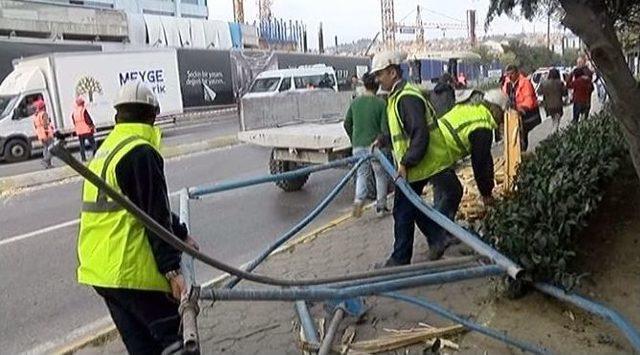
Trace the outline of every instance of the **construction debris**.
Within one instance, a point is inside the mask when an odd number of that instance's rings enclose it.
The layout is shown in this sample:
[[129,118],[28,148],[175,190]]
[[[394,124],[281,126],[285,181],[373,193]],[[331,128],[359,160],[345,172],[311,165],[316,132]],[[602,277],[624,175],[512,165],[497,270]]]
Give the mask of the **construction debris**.
[[372,353],[376,353],[389,351],[416,344],[425,342],[430,339],[436,338],[449,335],[455,335],[464,332],[465,328],[461,325],[456,325],[452,326],[439,328],[415,329],[408,333],[403,332],[389,336],[371,340],[356,342],[351,344],[350,349]]

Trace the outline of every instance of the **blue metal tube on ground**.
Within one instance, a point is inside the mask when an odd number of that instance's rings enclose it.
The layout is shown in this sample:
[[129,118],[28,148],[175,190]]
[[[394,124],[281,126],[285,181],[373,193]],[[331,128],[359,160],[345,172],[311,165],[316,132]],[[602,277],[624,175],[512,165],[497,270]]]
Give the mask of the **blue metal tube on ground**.
[[[421,197],[416,194],[411,188],[405,179],[396,179],[395,184],[420,211],[443,228],[480,254],[489,258],[498,265],[505,269],[508,275],[515,279],[523,269],[518,265],[479,239],[479,238],[452,221],[432,207],[426,204]],[[397,173],[394,167],[380,150],[376,149],[374,154],[386,172],[391,176],[395,176]]]
[[[252,178],[239,181],[232,181],[189,188],[189,196],[193,198],[201,196],[229,190],[266,183],[297,178],[312,173],[324,170],[335,168],[357,162],[357,161],[363,158],[359,156],[357,157],[351,157],[338,160],[325,164],[307,167],[279,174],[269,175]],[[368,155],[366,159],[371,158]]]
[[463,325],[467,328],[521,349],[532,353],[541,354],[550,353],[545,349],[541,348],[512,338],[498,331],[478,324],[463,318],[446,309],[435,304],[422,299],[405,295],[395,292],[388,292],[380,295],[380,296],[394,299],[416,305],[431,311],[443,317]]
[[307,340],[312,343],[318,343],[320,342],[316,331],[314,322],[309,312],[307,305],[305,301],[295,301],[295,308],[298,316],[300,320],[303,331]]
[[201,292],[201,299],[229,301],[251,300],[258,301],[296,301],[300,300],[311,301],[320,301],[330,299],[346,299],[361,296],[371,295],[403,289],[434,284],[440,284],[483,277],[503,275],[505,270],[497,265],[487,265],[426,275],[422,275],[408,278],[372,283],[340,289],[335,289],[324,287],[312,287],[304,289],[246,289],[238,290],[209,288]]
[[[362,158],[354,164],[354,165],[350,170],[341,180],[319,204],[306,216],[293,227],[269,246],[258,256],[249,263],[245,270],[251,272],[275,250],[286,242],[305,227],[327,207],[344,187],[356,172],[359,166],[365,162],[368,158]],[[226,284],[226,288],[233,288],[240,280],[240,278],[235,277]]]
[[618,327],[622,331],[633,347],[638,352],[640,352],[640,335],[636,328],[623,316],[616,311],[596,302],[576,294],[568,293],[561,289],[545,283],[535,283],[533,287],[544,293],[559,299],[573,304],[587,311],[597,315],[609,321]]

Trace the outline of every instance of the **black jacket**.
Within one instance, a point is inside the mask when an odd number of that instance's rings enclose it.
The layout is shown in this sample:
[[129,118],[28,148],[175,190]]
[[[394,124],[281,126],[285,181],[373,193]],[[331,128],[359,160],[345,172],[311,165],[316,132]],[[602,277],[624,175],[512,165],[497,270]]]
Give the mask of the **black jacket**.
[[[426,108],[423,101],[416,97],[407,95],[401,98],[398,102],[399,119],[410,142],[409,148],[402,159],[400,163],[409,168],[417,165],[422,159],[426,153],[429,142],[429,129],[427,126],[425,118],[426,112]],[[386,126],[381,140],[382,146],[387,146],[391,142],[388,130],[388,126]],[[403,81],[397,85],[396,90],[402,90],[407,83]]]
[[[171,212],[164,173],[164,161],[158,152],[148,145],[141,145],[134,148],[122,157],[115,169],[118,185],[124,194],[132,202],[156,221],[183,240],[187,238],[188,232],[186,226],[180,222],[178,217]],[[179,269],[181,257],[181,253],[160,239],[147,229],[146,232],[159,272],[163,274],[169,271]]]

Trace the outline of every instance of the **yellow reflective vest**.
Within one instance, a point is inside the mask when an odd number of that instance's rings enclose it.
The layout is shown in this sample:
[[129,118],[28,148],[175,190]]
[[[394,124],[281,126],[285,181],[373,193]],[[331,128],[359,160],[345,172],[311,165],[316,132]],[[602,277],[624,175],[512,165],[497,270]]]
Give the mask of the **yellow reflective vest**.
[[[83,188],[83,202],[78,241],[78,254],[79,266],[76,274],[80,283],[100,287],[163,291],[167,292],[171,290],[168,281],[158,270],[145,230],[144,225],[100,191],[91,183],[85,180]],[[121,123],[116,125],[101,146],[89,166],[90,170],[102,178],[111,186],[120,191],[117,181],[115,169],[119,161],[136,146],[147,144],[158,150],[160,146],[160,130],[150,125],[133,123]]]
[[478,129],[484,129],[493,130],[498,127],[492,116],[491,112],[484,106],[480,104],[459,104],[454,107],[437,121],[439,128],[443,135],[450,156],[456,161],[465,157],[471,153],[471,144],[469,140],[470,133]]
[[400,121],[398,103],[401,98],[408,95],[414,96],[420,99],[425,105],[426,110],[425,119],[429,132],[429,141],[426,153],[420,162],[415,166],[407,168],[407,181],[412,182],[427,179],[449,167],[455,162],[450,156],[445,140],[435,121],[435,112],[431,104],[424,97],[419,88],[410,83],[406,83],[403,88],[394,92],[389,96],[387,106],[388,125],[392,143],[394,157],[396,162],[400,162],[406,153],[410,145],[410,140]]

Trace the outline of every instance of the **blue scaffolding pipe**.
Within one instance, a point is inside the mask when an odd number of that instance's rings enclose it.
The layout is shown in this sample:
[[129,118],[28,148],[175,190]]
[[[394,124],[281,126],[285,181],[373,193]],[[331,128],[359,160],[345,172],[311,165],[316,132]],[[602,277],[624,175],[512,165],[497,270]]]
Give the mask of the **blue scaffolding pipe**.
[[380,295],[380,296],[394,299],[419,306],[450,320],[463,325],[467,328],[521,349],[536,354],[545,354],[550,353],[546,349],[535,346],[510,337],[505,334],[490,328],[478,324],[461,317],[450,311],[426,300],[401,294],[396,292],[388,292]]
[[417,276],[461,269],[477,266],[477,263],[471,262],[458,265],[445,266],[429,268],[424,267],[424,269],[408,271],[403,273],[398,273],[368,278],[324,284],[323,286],[334,288],[343,288],[364,285],[370,283],[399,279],[408,278]]
[[[517,278],[521,272],[522,268],[506,257],[479,239],[479,238],[463,228],[424,202],[422,198],[413,191],[405,179],[396,179],[395,184],[408,199],[424,214],[450,233],[480,254],[489,258],[498,265],[502,267],[513,279]],[[390,176],[395,176],[397,173],[393,166],[381,151],[376,149],[374,153],[381,165]]]
[[309,312],[307,305],[305,301],[295,301],[295,309],[300,320],[300,324],[303,331],[307,340],[312,343],[320,343],[316,329],[315,324]]
[[[275,250],[286,242],[306,226],[314,219],[330,204],[349,181],[356,172],[359,166],[363,164],[368,158],[363,158],[358,161],[354,165],[350,170],[329,193],[311,212],[288,231],[265,249],[261,254],[251,261],[245,269],[245,271],[251,272]],[[233,288],[242,279],[235,277],[225,286],[228,288]]]
[[[205,185],[188,188],[190,198],[193,198],[224,191],[261,184],[283,180],[288,180],[297,178],[320,171],[339,167],[355,163],[363,157],[357,156],[336,160],[327,164],[311,166],[283,173],[263,176],[248,179],[239,181],[233,181],[221,183]],[[372,156],[368,156],[364,159],[370,159]]]
[[391,280],[339,289],[334,289],[323,287],[313,287],[302,289],[244,289],[240,290],[226,289],[216,289],[211,287],[201,292],[200,298],[205,300],[222,301],[239,301],[243,300],[264,301],[296,301],[300,300],[311,301],[321,301],[329,299],[345,299],[362,296],[373,295],[385,292],[434,284],[441,284],[483,277],[503,275],[505,271],[498,265],[488,265],[418,276],[402,279]]
[[580,295],[569,293],[559,288],[543,283],[534,283],[535,288],[544,293],[559,299],[573,304],[587,311],[597,315],[614,324],[620,329],[636,351],[636,352],[640,352],[640,335],[633,325],[623,316],[616,311],[605,306],[597,302],[588,299]]

